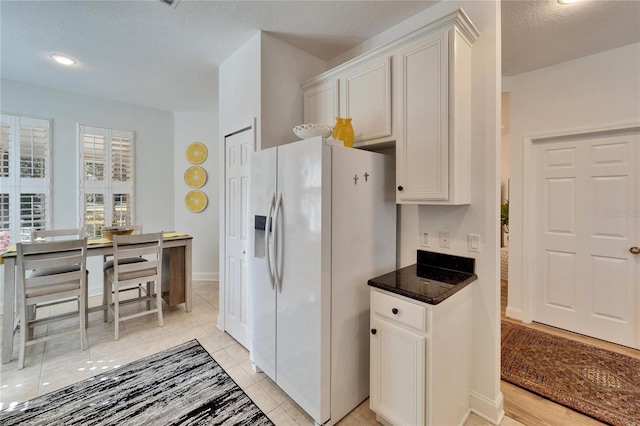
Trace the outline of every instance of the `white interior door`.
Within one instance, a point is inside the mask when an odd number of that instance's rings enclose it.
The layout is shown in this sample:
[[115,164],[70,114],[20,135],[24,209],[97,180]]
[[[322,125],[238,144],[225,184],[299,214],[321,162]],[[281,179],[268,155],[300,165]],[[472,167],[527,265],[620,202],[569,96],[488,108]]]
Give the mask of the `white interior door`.
[[637,130],[628,132],[610,132],[554,139],[534,144],[533,193],[533,291],[532,319],[536,321],[627,346],[640,348],[640,255],[632,253],[634,247],[640,246],[640,172],[640,138]]
[[226,167],[225,178],[225,204],[226,208],[225,221],[225,297],[225,318],[224,327],[227,332],[246,348],[249,344],[248,291],[248,254],[249,250],[248,227],[249,158],[249,154],[253,149],[253,132],[251,128],[225,138],[225,163]]

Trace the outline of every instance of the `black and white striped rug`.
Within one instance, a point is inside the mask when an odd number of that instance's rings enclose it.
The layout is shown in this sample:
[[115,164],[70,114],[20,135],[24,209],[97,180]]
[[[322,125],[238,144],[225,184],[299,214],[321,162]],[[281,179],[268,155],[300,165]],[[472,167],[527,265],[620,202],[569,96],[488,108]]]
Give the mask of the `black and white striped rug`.
[[3,426],[16,425],[167,425],[274,425],[195,339],[186,343],[123,366],[114,370],[22,403],[0,413],[0,422]]

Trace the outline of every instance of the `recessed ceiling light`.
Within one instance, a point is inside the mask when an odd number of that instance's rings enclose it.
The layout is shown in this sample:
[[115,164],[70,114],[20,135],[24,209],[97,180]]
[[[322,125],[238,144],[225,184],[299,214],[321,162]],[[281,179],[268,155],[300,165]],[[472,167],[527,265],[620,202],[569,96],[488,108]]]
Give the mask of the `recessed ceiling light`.
[[52,59],[58,63],[64,65],[68,66],[75,65],[77,62],[73,59],[69,57],[63,55],[57,54],[51,54],[50,57]]
[[558,0],[556,1],[560,4],[569,4],[574,3],[580,0]]

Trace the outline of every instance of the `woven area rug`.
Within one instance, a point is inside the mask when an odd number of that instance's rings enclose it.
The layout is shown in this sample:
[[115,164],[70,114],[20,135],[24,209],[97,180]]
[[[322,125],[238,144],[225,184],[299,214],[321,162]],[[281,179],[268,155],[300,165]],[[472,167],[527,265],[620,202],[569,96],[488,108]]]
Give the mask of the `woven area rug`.
[[504,321],[502,325],[501,373],[504,380],[606,423],[614,425],[635,426],[640,425],[640,360],[634,358]]
[[263,412],[257,407],[195,339],[184,344],[123,366],[119,368],[22,403],[11,409],[0,413],[0,424],[4,426],[15,425],[221,425],[274,425]]

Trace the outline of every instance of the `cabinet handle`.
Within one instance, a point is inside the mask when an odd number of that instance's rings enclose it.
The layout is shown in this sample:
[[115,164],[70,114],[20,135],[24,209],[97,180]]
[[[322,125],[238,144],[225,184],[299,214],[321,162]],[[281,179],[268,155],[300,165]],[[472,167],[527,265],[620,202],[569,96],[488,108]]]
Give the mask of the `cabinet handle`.
[[397,312],[399,312],[397,308],[392,308],[392,313],[395,315],[399,313]]
[[371,332],[374,336],[377,332],[377,329],[371,329]]
[[403,191],[403,186],[399,186],[396,188],[400,191]]

